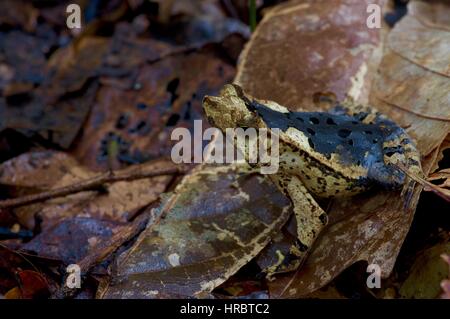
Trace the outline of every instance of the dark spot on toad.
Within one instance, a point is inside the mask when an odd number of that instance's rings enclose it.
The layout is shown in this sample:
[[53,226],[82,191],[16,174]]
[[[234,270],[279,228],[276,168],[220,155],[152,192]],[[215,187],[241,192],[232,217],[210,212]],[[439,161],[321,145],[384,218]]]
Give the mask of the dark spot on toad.
[[341,129],[338,131],[338,135],[342,138],[346,138],[351,134],[351,130],[345,129]]
[[393,156],[396,152],[388,152],[385,154],[388,158],[389,157]]
[[308,246],[302,243],[300,240],[296,239],[296,242],[295,243],[298,249],[302,252],[306,252],[308,250]]
[[315,124],[316,125],[320,123],[319,119],[316,117],[310,117],[310,119],[309,119],[311,124]]
[[178,114],[172,114],[169,118],[166,124],[166,126],[175,126],[178,122],[180,118],[180,115]]
[[148,134],[151,128],[149,124],[145,121],[142,120],[137,123],[135,127],[131,128],[128,132],[131,134],[137,133],[143,135]]
[[178,77],[173,79],[167,84],[166,90],[171,94],[171,98],[170,102],[171,106],[174,102],[179,96],[176,92],[180,82],[180,80]]
[[117,120],[115,125],[116,129],[122,129],[126,127],[128,125],[129,121],[129,115],[127,114],[122,114]]
[[141,102],[142,103],[138,103],[137,102],[136,107],[138,110],[143,110],[147,108],[147,105],[146,104]]
[[337,125],[333,119],[331,118],[327,118],[326,123],[329,125]]

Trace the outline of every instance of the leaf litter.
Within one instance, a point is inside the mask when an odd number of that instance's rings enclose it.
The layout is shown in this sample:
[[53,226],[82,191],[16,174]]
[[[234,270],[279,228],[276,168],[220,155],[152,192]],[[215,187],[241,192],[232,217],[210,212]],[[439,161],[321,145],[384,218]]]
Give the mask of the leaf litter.
[[[297,273],[278,277],[269,283],[255,277],[256,272],[272,262],[277,249],[285,252],[294,237],[295,222],[290,218],[289,201],[260,176],[237,173],[233,167],[200,166],[182,180],[175,189],[159,198],[160,194],[172,188],[181,180],[166,176],[107,185],[103,191],[88,191],[15,209],[19,223],[37,234],[28,244],[15,240],[4,241],[12,247],[18,247],[45,259],[81,263],[87,271],[103,261],[110,263],[111,276],[101,276],[97,297],[104,298],[132,297],[145,298],[220,296],[215,288],[222,287],[232,295],[244,294],[277,297],[343,297],[333,279],[359,261],[380,264],[383,278],[390,276],[414,216],[414,211],[404,212],[397,193],[378,191],[329,204],[330,225],[315,246],[305,266]],[[11,128],[35,139],[40,146],[0,165],[0,182],[10,198],[56,188],[89,178],[111,168],[122,171],[142,167],[151,170],[168,163],[160,158],[169,154],[172,144],[167,142],[174,127],[193,128],[193,120],[203,118],[201,103],[203,95],[216,93],[222,85],[232,81],[235,71],[233,64],[248,33],[237,20],[226,18],[214,4],[200,5],[200,9],[180,0],[155,22],[169,27],[168,17],[176,22],[172,30],[181,30],[179,39],[166,41],[170,36],[150,32],[153,16],[137,15],[131,23],[120,21],[126,12],[144,4],[137,0],[127,9],[121,5],[103,8],[106,18],[117,26],[109,37],[95,35],[108,30],[102,22],[92,21],[87,32],[79,36],[53,33],[45,38],[16,34],[24,39],[20,54],[15,55],[4,41],[1,48],[0,85],[6,94],[0,98],[0,131]],[[369,29],[360,21],[365,21],[367,1],[339,0],[333,8],[322,1],[286,1],[268,10],[240,56],[235,81],[255,97],[271,99],[298,111],[326,109],[327,105],[318,103],[318,96],[324,95],[339,100],[350,97],[362,103],[369,103],[402,125],[417,142],[423,156],[424,171],[429,180],[448,188],[448,168],[442,165],[450,129],[448,109],[441,107],[450,103],[447,59],[449,6],[438,2],[411,1],[406,16],[390,30]],[[36,32],[35,17],[39,13],[46,27],[64,24],[56,8],[28,8],[16,21],[5,15],[0,23]],[[108,146],[112,141],[119,146],[112,164],[108,157]],[[24,295],[11,281],[6,281],[11,297]],[[67,153],[41,150],[51,144],[67,149]],[[130,247],[124,244],[141,231],[143,220],[148,225]],[[41,51],[28,52],[26,45],[37,42]],[[249,276],[239,286],[239,273],[251,271]],[[214,32],[197,37],[199,30],[211,30],[220,25]],[[407,278],[403,286],[419,287]],[[417,188],[413,200],[416,205],[421,190]],[[59,46],[63,38],[71,44]],[[61,296],[51,287],[54,296]]]

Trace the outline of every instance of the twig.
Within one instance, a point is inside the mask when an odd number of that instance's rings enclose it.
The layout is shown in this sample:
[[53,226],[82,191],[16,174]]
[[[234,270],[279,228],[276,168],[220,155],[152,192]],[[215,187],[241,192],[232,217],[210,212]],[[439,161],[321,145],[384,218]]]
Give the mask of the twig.
[[450,192],[449,192],[445,189],[433,184],[417,175],[410,172],[408,170],[405,166],[399,163],[395,164],[395,165],[409,177],[418,183],[423,186],[425,191],[433,192],[434,193],[442,198],[447,201],[450,202]]
[[170,175],[184,173],[188,170],[186,166],[176,166],[178,167],[173,167],[156,170],[149,172],[136,171],[124,173],[116,174],[112,172],[105,173],[93,178],[89,179],[70,185],[56,189],[35,194],[33,194],[17,198],[4,200],[0,201],[0,209],[7,208],[14,208],[27,205],[73,194],[80,192],[98,189],[103,185],[107,183],[112,183],[122,181],[129,181],[165,175]]
[[257,13],[256,4],[256,0],[249,0],[249,20],[250,28],[251,32],[254,32],[256,28],[257,22]]

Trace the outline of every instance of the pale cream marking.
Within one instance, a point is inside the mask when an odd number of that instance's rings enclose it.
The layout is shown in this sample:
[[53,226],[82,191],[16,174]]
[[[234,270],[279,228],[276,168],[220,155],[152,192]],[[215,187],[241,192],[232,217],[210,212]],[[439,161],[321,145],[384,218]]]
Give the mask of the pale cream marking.
[[238,236],[233,232],[227,229],[220,228],[216,223],[212,223],[212,225],[218,232],[219,230],[219,234],[224,234],[229,237],[233,239],[240,247],[244,247],[246,246],[244,242],[242,242],[241,238]]

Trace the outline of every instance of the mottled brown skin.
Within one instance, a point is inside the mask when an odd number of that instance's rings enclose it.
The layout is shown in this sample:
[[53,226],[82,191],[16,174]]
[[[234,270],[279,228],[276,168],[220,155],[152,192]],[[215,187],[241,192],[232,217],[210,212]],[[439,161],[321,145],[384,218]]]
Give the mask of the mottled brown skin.
[[313,197],[322,197],[329,198],[341,196],[350,196],[365,191],[374,185],[379,185],[390,189],[403,188],[406,197],[405,202],[409,201],[414,183],[407,178],[395,165],[399,163],[406,167],[412,174],[421,175],[420,155],[415,146],[404,130],[391,120],[369,108],[348,103],[338,105],[329,112],[292,112],[272,101],[260,101],[246,95],[238,85],[225,85],[219,97],[206,96],[203,103],[204,109],[211,124],[224,131],[228,128],[244,127],[280,129],[280,164],[278,172],[269,176],[274,183],[291,199],[297,222],[297,241],[283,261],[266,270],[269,276],[276,273],[290,271],[298,268],[305,259],[316,238],[327,223],[327,216]]

